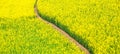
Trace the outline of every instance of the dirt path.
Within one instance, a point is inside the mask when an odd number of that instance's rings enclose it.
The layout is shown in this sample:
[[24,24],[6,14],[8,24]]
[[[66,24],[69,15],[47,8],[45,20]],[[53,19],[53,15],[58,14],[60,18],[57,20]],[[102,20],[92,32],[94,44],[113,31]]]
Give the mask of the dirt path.
[[34,7],[34,12],[35,10],[36,17],[40,19],[46,23],[52,25],[53,28],[57,30],[65,36],[67,37],[65,38],[67,38],[72,42],[76,44],[81,50],[85,52],[85,54],[90,54],[90,52],[83,46],[74,39],[68,34],[64,31],[54,24],[49,22],[50,21],[45,20],[42,18],[41,17],[39,14],[39,12],[37,6],[37,1],[39,0],[36,0]]

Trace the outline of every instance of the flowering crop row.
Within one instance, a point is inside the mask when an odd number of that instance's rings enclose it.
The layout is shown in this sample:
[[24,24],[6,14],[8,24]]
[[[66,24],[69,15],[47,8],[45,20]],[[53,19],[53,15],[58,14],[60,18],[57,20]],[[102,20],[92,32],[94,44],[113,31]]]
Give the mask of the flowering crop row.
[[0,3],[0,54],[72,54],[70,53],[74,54],[79,53],[83,54],[85,52],[83,52],[78,48],[77,47],[74,43],[70,42],[66,37],[53,28],[52,27],[52,26],[45,23],[41,20],[36,18],[34,12],[34,4],[35,0],[1,0]]
[[56,24],[70,34],[77,40],[81,43],[87,48],[88,48],[91,53],[94,54],[118,54],[120,53],[119,48],[120,50],[120,1],[118,0],[61,0],[39,0],[38,7],[39,7],[39,11],[43,18],[48,19],[50,21],[51,19],[55,21],[54,23]]

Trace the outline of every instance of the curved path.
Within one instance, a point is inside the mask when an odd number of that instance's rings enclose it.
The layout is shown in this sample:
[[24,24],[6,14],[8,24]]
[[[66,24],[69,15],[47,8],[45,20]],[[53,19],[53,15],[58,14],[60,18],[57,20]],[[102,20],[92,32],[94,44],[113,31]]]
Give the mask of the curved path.
[[76,44],[81,50],[85,52],[85,54],[90,54],[90,52],[83,46],[74,39],[68,34],[57,26],[52,23],[48,22],[50,21],[45,20],[42,18],[41,17],[39,14],[39,12],[37,6],[37,1],[39,0],[36,0],[35,4],[34,5],[34,12],[35,10],[36,17],[40,19],[46,23],[52,25],[52,27],[59,31],[61,33],[65,36],[67,37],[65,38],[67,38],[72,42]]

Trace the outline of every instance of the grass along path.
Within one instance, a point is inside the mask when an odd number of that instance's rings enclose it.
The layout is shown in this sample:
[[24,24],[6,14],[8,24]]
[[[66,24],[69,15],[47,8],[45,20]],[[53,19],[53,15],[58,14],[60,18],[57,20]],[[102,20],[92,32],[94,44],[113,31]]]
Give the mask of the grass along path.
[[56,30],[54,29],[49,25],[43,22],[41,21],[43,20],[38,19],[33,17],[33,19],[31,16],[31,19],[27,17],[21,17],[16,19],[6,18],[8,19],[2,18],[0,16],[0,44],[1,42],[0,47],[0,54],[20,54],[18,53],[27,54],[38,54],[36,53],[45,54],[62,54],[60,53],[69,54],[84,54],[84,51],[83,51],[77,47],[74,43],[71,42]]
[[61,28],[65,31],[71,36],[73,37],[86,48],[90,51],[91,54],[118,54],[120,53],[119,49],[120,49],[120,17],[120,0],[61,0],[39,0],[38,2],[38,6],[39,12],[42,18],[43,18],[55,24]]
[[34,4],[35,0],[1,0],[0,3],[0,44],[1,42],[0,47],[0,54],[62,54],[60,53],[65,54],[84,54],[84,52],[80,49],[73,43],[71,42],[65,37],[56,30],[51,27],[51,25],[45,23],[41,20],[35,17],[34,10]]
[[39,14],[39,12],[37,6],[38,0],[36,0],[34,7],[34,10],[37,17],[38,18],[47,23],[48,24],[52,25],[53,29],[54,28],[65,36],[67,37],[65,38],[67,38],[78,46],[81,50],[85,52],[85,54],[90,54],[88,50],[83,46],[79,43],[77,41],[64,31],[54,24],[42,18],[41,17]]

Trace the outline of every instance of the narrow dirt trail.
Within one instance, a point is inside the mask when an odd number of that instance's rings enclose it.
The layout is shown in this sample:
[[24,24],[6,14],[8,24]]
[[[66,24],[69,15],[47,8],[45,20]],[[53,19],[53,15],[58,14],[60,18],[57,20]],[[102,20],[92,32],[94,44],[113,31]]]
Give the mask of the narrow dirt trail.
[[90,54],[90,53],[84,46],[79,43],[73,38],[63,30],[59,28],[59,27],[54,24],[49,22],[49,21],[43,19],[39,14],[39,12],[37,6],[37,1],[39,0],[36,0],[34,6],[34,10],[36,17],[40,19],[46,23],[51,25],[53,28],[57,30],[65,36],[67,37],[65,38],[67,38],[72,42],[76,44],[81,50],[85,52],[85,54]]

